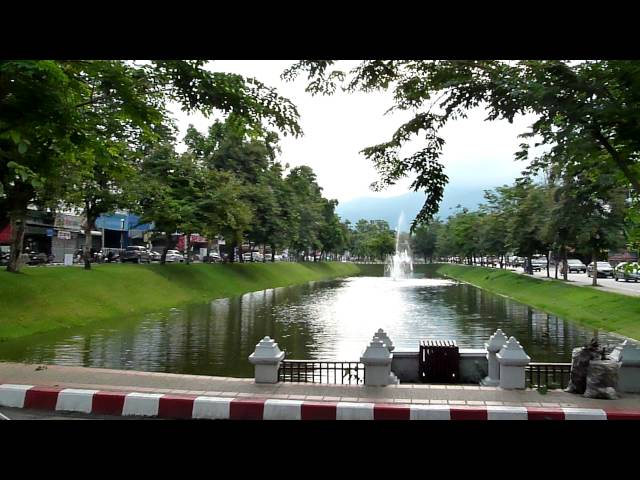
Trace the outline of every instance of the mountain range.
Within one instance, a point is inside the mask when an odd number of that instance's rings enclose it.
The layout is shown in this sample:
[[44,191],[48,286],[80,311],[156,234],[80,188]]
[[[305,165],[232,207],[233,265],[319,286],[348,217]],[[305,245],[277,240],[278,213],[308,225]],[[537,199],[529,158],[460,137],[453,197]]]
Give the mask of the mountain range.
[[[409,192],[402,195],[384,198],[376,197],[360,197],[338,204],[336,211],[342,220],[348,220],[354,225],[359,219],[374,220],[386,220],[392,229],[399,227],[401,231],[408,231],[410,225],[424,203],[426,196],[419,192]],[[448,185],[445,189],[444,196],[437,216],[441,219],[445,219],[453,214],[458,205],[473,210],[484,200],[484,189],[476,186],[470,187]],[[404,219],[399,218],[404,211]]]

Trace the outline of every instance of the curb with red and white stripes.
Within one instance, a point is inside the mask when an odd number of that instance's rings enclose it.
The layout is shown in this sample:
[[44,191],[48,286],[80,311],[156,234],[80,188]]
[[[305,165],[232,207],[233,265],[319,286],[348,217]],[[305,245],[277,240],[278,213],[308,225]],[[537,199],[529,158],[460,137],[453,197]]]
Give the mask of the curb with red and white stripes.
[[640,410],[611,410],[580,408],[552,408],[505,406],[492,406],[474,407],[439,405],[412,405],[342,402],[312,402],[296,400],[268,399],[243,399],[223,397],[95,390],[11,384],[0,384],[0,406],[8,407],[119,416],[137,416],[179,419],[275,420],[640,420]]

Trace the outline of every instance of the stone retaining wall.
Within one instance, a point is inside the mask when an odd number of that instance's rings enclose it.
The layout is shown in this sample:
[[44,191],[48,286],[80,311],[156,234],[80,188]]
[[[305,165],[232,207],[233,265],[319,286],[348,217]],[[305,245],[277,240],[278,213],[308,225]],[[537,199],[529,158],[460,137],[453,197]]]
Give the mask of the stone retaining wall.
[[[459,371],[460,375],[460,383],[479,384],[480,380],[488,375],[487,351],[483,349],[459,349],[460,357]],[[400,352],[394,351],[391,369],[402,383],[417,383],[419,380],[418,376],[419,360],[419,352]]]

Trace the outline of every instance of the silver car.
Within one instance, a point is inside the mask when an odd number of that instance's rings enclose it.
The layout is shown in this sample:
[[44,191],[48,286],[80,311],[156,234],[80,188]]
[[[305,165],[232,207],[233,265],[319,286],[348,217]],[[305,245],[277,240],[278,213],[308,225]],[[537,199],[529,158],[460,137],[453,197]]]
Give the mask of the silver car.
[[[597,262],[597,277],[613,277],[613,267],[607,262]],[[587,277],[593,277],[594,266],[593,262],[588,265],[587,270]]]
[[179,251],[175,250],[168,250],[167,253],[165,261],[169,263],[176,262],[180,262],[180,263],[184,262],[184,257]]
[[568,272],[571,273],[575,272],[578,273],[586,272],[587,270],[587,266],[578,259],[567,259]]

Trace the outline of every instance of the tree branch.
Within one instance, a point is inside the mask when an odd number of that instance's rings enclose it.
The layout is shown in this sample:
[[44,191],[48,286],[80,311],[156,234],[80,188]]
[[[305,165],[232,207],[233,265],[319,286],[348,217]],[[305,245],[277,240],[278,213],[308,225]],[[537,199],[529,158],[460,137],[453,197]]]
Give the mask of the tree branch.
[[598,128],[594,127],[591,130],[592,134],[596,141],[604,147],[632,185],[637,192],[640,192],[640,180],[633,174],[629,168],[629,164],[611,144],[608,140]]

